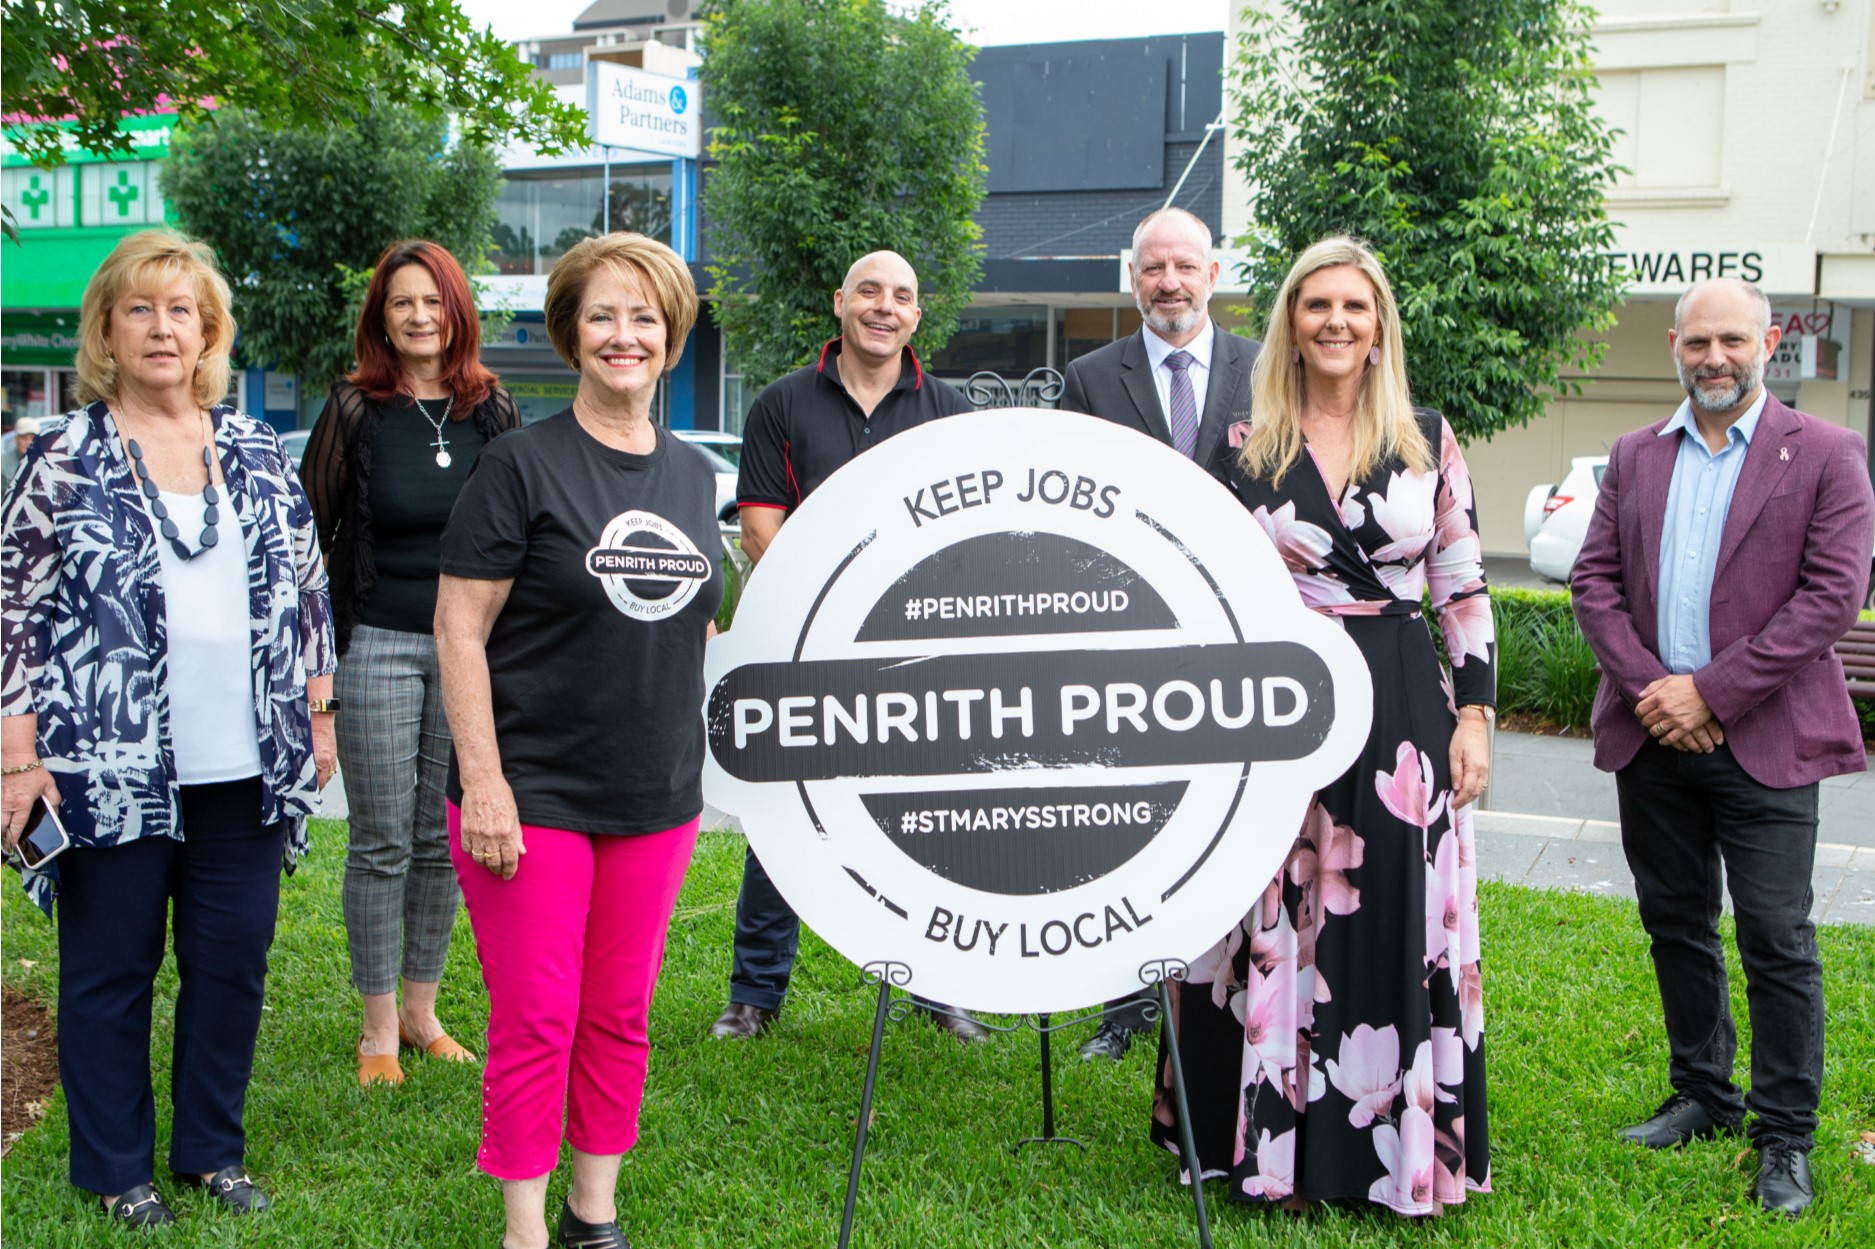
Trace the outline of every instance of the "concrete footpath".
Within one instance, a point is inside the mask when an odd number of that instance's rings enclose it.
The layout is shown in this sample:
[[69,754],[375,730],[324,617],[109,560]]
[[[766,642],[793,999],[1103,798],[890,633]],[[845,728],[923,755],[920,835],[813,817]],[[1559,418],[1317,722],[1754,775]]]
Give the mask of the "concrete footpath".
[[[1633,883],[1620,844],[1614,777],[1594,769],[1590,740],[1499,731],[1494,741],[1494,781],[1476,817],[1480,878],[1604,896],[1634,898]],[[1812,916],[1816,922],[1875,925],[1875,773],[1864,772],[1821,782],[1819,797],[1819,835]],[[336,777],[326,790],[324,817],[344,820],[347,814],[342,783]],[[740,832],[739,822],[714,808],[706,808],[702,827]]]
[[[1608,896],[1634,898],[1633,882],[1621,848],[1614,776],[1594,769],[1590,740],[1506,732],[1498,732],[1493,751],[1493,783],[1476,818],[1480,878]],[[1819,786],[1819,828],[1812,917],[1818,923],[1875,924],[1875,773],[1865,772],[1826,780]]]

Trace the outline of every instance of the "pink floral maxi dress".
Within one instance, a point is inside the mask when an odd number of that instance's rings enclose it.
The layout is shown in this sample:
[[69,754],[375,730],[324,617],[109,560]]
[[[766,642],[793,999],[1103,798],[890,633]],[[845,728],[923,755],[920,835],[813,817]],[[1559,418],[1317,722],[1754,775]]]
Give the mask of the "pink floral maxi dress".
[[[1420,425],[1439,462],[1437,472],[1419,473],[1390,462],[1347,488],[1338,506],[1311,460],[1292,468],[1278,488],[1246,477],[1234,459],[1246,428],[1233,429],[1227,483],[1275,542],[1309,607],[1339,618],[1367,660],[1374,682],[1373,726],[1358,762],[1316,796],[1284,866],[1237,927],[1196,963],[1174,998],[1179,1039],[1201,1172],[1228,1178],[1231,1196],[1246,1201],[1369,1199],[1408,1216],[1429,1214],[1490,1187],[1473,812],[1452,809],[1449,752],[1457,703],[1494,703],[1494,638],[1470,478],[1449,425],[1436,413],[1420,412]],[[1179,1153],[1169,1062],[1161,1052],[1151,1131],[1154,1140]],[[1452,676],[1441,667],[1421,608],[1427,590],[1444,636]]]

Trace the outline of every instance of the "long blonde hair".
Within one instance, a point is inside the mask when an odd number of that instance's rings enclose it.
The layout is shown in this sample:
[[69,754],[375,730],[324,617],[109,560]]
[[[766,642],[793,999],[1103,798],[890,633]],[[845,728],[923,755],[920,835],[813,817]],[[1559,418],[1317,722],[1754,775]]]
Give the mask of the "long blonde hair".
[[1322,239],[1304,251],[1292,265],[1273,302],[1263,346],[1252,370],[1252,428],[1239,453],[1244,472],[1278,485],[1301,458],[1305,445],[1299,422],[1306,386],[1304,366],[1296,356],[1294,314],[1303,281],[1323,268],[1353,266],[1369,280],[1375,292],[1380,362],[1366,368],[1352,426],[1350,481],[1362,481],[1383,461],[1396,457],[1415,472],[1433,469],[1433,453],[1415,419],[1406,372],[1397,305],[1381,264],[1367,247],[1351,237],[1337,235]]

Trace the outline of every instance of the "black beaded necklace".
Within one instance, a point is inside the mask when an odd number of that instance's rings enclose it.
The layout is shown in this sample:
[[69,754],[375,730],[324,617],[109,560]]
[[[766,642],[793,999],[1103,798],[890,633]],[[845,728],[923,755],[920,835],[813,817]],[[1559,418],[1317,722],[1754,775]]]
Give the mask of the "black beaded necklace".
[[141,491],[148,502],[151,513],[157,521],[162,535],[183,560],[191,560],[218,543],[218,493],[213,482],[213,461],[210,443],[205,442],[201,454],[208,480],[203,493],[203,527],[199,537],[200,547],[193,551],[181,540],[180,531],[160,497],[160,492],[150,478],[141,449],[136,439],[127,437],[126,444]]

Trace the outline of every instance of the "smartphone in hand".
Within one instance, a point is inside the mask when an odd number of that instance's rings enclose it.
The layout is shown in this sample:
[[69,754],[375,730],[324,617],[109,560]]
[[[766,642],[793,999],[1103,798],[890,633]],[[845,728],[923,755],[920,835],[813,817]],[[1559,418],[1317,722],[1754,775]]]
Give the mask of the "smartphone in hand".
[[71,841],[55,809],[38,799],[27,813],[26,831],[21,837],[14,851],[14,857],[28,869],[39,869],[70,847]]

